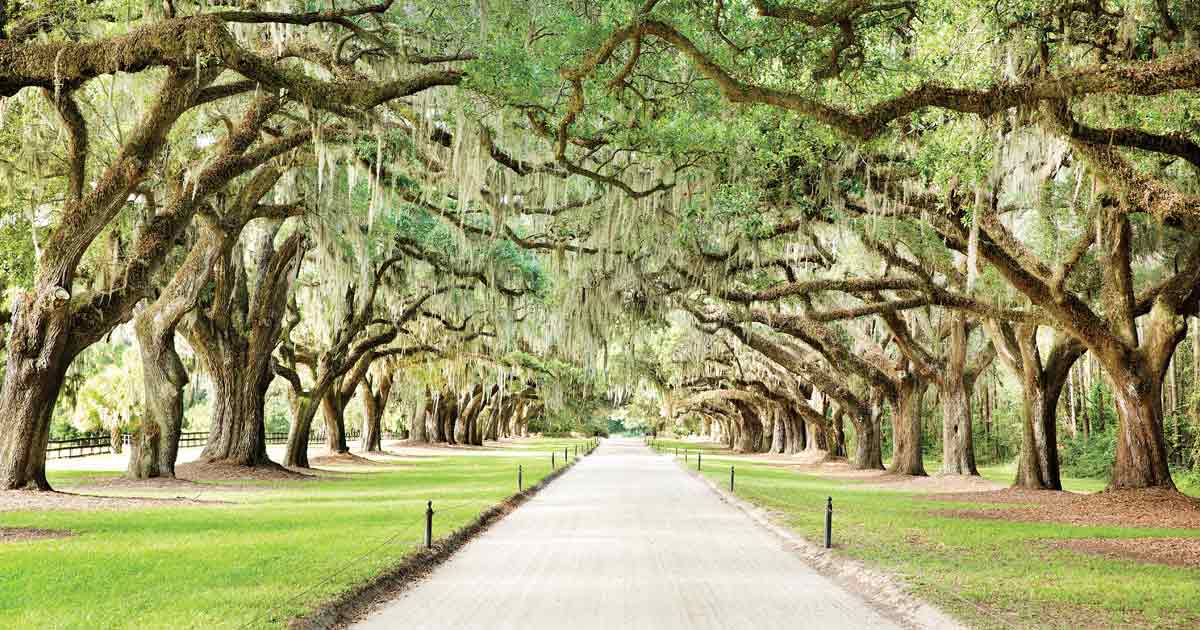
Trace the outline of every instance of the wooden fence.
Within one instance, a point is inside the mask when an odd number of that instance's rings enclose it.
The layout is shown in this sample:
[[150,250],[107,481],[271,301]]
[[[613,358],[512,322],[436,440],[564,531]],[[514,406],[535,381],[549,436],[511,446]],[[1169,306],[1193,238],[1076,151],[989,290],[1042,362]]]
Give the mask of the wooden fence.
[[[74,458],[107,453],[111,452],[111,436],[107,434],[90,434],[73,438],[48,440],[46,453],[47,459],[59,459]],[[208,437],[208,431],[181,433],[179,446],[183,448],[187,447],[204,446]],[[265,436],[266,444],[287,444],[288,432],[268,432]],[[325,431],[311,431],[309,437],[309,444],[322,442],[326,440]],[[357,429],[347,429],[347,442],[361,438],[361,431]],[[132,434],[124,433],[121,438],[124,447],[130,446],[133,438]],[[400,439],[400,435],[394,432],[384,432],[383,437],[387,439]]]

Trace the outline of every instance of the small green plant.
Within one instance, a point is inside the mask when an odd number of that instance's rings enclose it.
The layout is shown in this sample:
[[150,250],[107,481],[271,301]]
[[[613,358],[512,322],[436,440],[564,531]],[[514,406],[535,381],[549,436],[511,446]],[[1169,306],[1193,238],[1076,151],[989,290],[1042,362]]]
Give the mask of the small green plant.
[[1086,437],[1082,432],[1077,437],[1065,439],[1062,461],[1062,471],[1064,476],[1109,479],[1112,463],[1114,461],[1116,436],[1115,431],[1115,423],[1109,423],[1103,431],[1095,432]]

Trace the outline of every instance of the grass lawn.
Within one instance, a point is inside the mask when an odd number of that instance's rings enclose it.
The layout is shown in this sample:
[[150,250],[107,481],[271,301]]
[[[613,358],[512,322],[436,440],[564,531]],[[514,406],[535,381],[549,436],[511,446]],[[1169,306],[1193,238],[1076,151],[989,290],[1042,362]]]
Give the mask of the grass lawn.
[[[517,465],[523,466],[526,488],[550,473],[550,451],[583,444],[583,440],[558,439],[525,442],[519,450],[543,450],[546,457],[459,455],[415,458],[319,481],[273,482],[264,487],[205,490],[200,499],[232,501],[228,504],[97,511],[0,512],[0,526],[63,529],[74,531],[73,537],[0,544],[0,628],[279,628],[291,619],[393,565],[422,541],[426,500],[435,502],[434,535],[441,536],[473,520],[479,513],[516,492]],[[81,477],[95,477],[99,473],[73,471],[51,475],[51,482],[64,487]],[[179,490],[137,492],[144,496],[176,496]]]
[[[1200,530],[1120,528],[957,518],[934,515],[933,510],[1008,507],[932,501],[904,490],[869,487],[861,481],[805,475],[781,467],[722,458],[714,448],[704,456],[705,474],[720,486],[728,483],[728,464],[736,463],[736,495],[775,512],[780,520],[811,541],[822,540],[825,497],[834,497],[834,536],[836,552],[862,561],[901,578],[916,595],[933,603],[972,626],[980,628],[1032,628],[1131,627],[1200,628],[1200,569],[1188,569],[1087,555],[1050,547],[1044,542],[1051,539],[1129,537],[1200,537]],[[1011,465],[981,469],[982,475],[1008,485],[1013,477]],[[1063,485],[1075,491],[1103,490],[1103,480],[1067,479]],[[665,453],[685,444],[694,452],[695,444],[661,440]]]

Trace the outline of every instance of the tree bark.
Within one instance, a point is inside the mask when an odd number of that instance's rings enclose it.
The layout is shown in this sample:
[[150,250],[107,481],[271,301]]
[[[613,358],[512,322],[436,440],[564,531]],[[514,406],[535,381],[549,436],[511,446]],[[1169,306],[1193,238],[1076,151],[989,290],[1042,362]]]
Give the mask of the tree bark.
[[972,415],[970,409],[970,400],[966,386],[960,373],[949,372],[937,385],[943,414],[943,461],[941,473],[945,474],[978,475],[973,448],[972,423]]
[[[204,287],[208,285],[212,270],[232,234],[207,218],[201,224],[198,237],[186,257],[154,303],[146,307],[135,317],[134,330],[138,343],[143,373],[144,412],[140,427],[134,432],[127,472],[128,477],[139,479],[161,477],[174,478],[183,418],[183,390],[190,379],[175,348],[175,337],[180,321],[197,303]],[[260,178],[255,182],[261,187],[275,181],[275,177]]]
[[732,402],[738,410],[738,416],[740,420],[737,439],[734,449],[737,452],[749,453],[758,452],[762,443],[763,427],[758,415],[751,405],[739,400],[733,400]]
[[390,369],[384,369],[377,379],[377,383],[370,377],[364,378],[360,385],[360,389],[366,414],[362,432],[361,451],[365,453],[374,453],[383,452],[382,444],[383,418],[393,382],[393,377]]
[[839,407],[833,411],[831,420],[832,438],[828,443],[830,455],[832,457],[846,457],[846,452],[844,426],[844,411]]
[[851,462],[851,468],[865,470],[884,470],[882,455],[882,437],[881,433],[882,403],[880,397],[872,396],[870,403],[870,415],[854,423],[856,432],[855,453]]
[[927,474],[923,466],[920,405],[927,383],[912,373],[907,373],[899,379],[897,390],[897,398],[893,401],[894,409],[892,416],[893,438],[893,452],[891,472],[904,475],[923,476]]
[[1097,357],[1105,364],[1107,375],[1112,385],[1118,417],[1116,456],[1109,485],[1109,489],[1122,489],[1156,487],[1175,488],[1169,469],[1168,454],[1163,427],[1162,391],[1165,373],[1175,349],[1186,333],[1186,318],[1179,316],[1161,300],[1156,302],[1148,317],[1144,342],[1132,358],[1104,356]]
[[341,396],[336,387],[331,387],[322,398],[321,406],[326,430],[325,440],[327,449],[330,454],[344,454],[349,452],[345,427],[345,408],[349,401]]
[[311,433],[311,428],[320,404],[312,399],[312,392],[299,392],[294,389],[290,394],[293,418],[289,431],[285,454],[284,465],[296,468],[309,468],[308,450]]
[[428,422],[427,418],[429,409],[431,405],[431,394],[427,387],[418,404],[415,406],[413,414],[409,421],[409,441],[415,443],[429,443],[429,438],[427,428]]
[[768,452],[775,453],[784,453],[787,451],[785,422],[782,413],[777,412],[773,421],[771,445]]
[[144,313],[137,320],[134,327],[141,357],[144,391],[143,406],[144,410],[139,427],[134,431],[127,471],[128,476],[135,479],[144,479],[160,477],[173,478],[183,418],[183,389],[188,381],[188,376],[174,347],[175,325],[164,331],[154,323],[155,316]]
[[241,252],[234,246],[227,247],[214,271],[217,284],[212,307],[190,313],[183,331],[204,362],[213,386],[213,416],[209,436],[200,460],[246,466],[270,465],[265,446],[264,406],[266,392],[274,376],[271,356],[280,338],[287,297],[302,257],[303,235],[293,233],[277,250],[271,245],[280,224],[276,223],[261,236],[253,271],[255,282],[249,282],[248,274],[242,271]]
[[[55,350],[62,342],[52,337],[66,337],[65,332],[49,328],[39,350],[49,350],[44,361],[26,354],[25,335],[12,334],[2,394],[0,398],[0,489],[16,489],[28,487],[44,490],[52,489],[45,475],[45,452],[49,437],[49,427],[54,406],[60,391],[70,359],[61,349]],[[45,321],[38,317],[23,317],[19,310],[14,315],[14,332],[17,325],[36,325]]]

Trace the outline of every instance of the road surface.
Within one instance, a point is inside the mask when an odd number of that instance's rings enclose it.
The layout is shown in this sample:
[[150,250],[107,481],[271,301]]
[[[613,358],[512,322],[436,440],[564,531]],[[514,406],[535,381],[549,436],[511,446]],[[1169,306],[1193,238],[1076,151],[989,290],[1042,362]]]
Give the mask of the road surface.
[[613,439],[468,545],[427,578],[353,627],[365,630],[395,628],[565,630],[712,630],[796,628],[899,628],[855,596],[813,570],[741,510],[722,501],[708,487],[667,458],[656,456],[638,440]]

